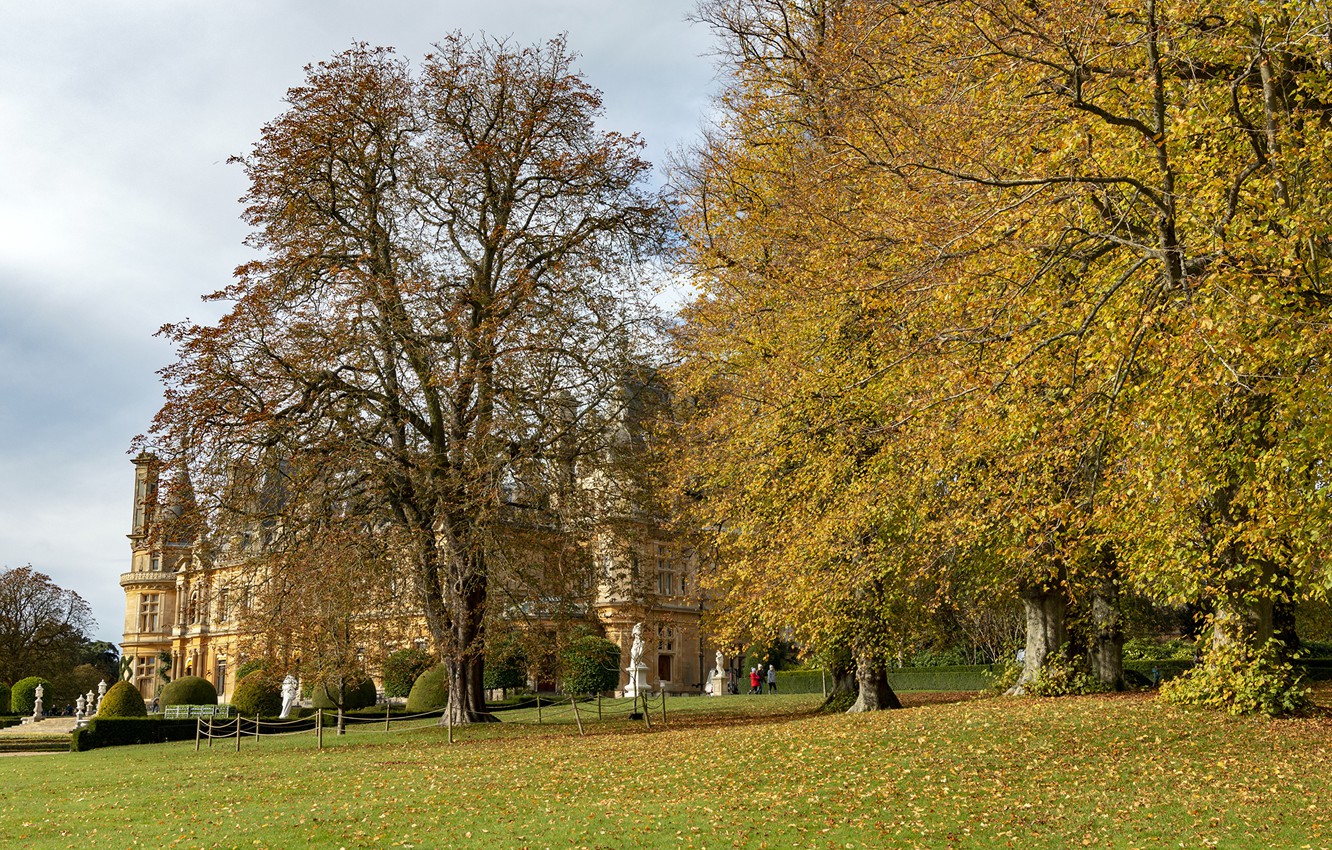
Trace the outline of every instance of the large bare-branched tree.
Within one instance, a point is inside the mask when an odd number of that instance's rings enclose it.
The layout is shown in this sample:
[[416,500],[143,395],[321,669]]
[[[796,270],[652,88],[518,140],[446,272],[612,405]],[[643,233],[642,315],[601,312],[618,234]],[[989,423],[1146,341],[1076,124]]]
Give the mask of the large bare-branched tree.
[[[614,387],[641,349],[636,263],[658,239],[659,207],[640,184],[648,169],[638,138],[598,129],[601,97],[577,72],[563,39],[528,48],[454,34],[415,70],[389,50],[360,45],[308,69],[305,84],[287,93],[288,110],[266,126],[250,155],[238,159],[251,181],[244,202],[258,259],[237,269],[235,284],[213,296],[232,305],[215,325],[177,324],[164,330],[179,348],[179,360],[165,371],[168,399],[154,423],[155,447],[188,467],[211,528],[249,523],[269,549],[280,548],[307,516],[326,512],[340,486],[371,528],[391,529],[434,640],[450,669],[450,717],[459,724],[483,717],[482,656],[484,623],[496,565],[506,563],[504,526],[517,510],[540,509],[551,527],[577,528],[584,464],[600,459],[620,403]],[[305,483],[318,478],[318,511],[302,512]]]

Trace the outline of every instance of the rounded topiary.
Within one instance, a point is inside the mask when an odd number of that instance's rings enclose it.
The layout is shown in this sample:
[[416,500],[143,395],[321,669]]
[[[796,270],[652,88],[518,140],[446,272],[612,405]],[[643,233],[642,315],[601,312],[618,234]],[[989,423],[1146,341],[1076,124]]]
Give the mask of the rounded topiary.
[[113,718],[146,717],[147,713],[145,703],[138,689],[128,681],[118,681],[107,692],[103,698],[97,712],[96,717]]
[[433,665],[433,658],[429,653],[419,649],[403,649],[390,654],[384,666],[384,692],[386,697],[406,697],[416,679]]
[[51,682],[41,677],[32,676],[18,681],[12,686],[10,694],[9,707],[12,714],[22,716],[31,716],[34,710],[36,686],[42,685],[44,695],[44,713],[49,711],[53,697],[53,687]]
[[[345,702],[342,706],[344,711],[360,709],[376,705],[377,693],[373,680],[367,678],[358,682],[348,682],[344,689]],[[338,690],[336,682],[331,682],[316,686],[312,690],[312,706],[318,709],[336,709]]]
[[281,684],[270,676],[252,671],[236,687],[231,699],[231,704],[240,714],[248,717],[259,716],[276,716],[280,714],[282,706]]
[[434,667],[419,676],[410,691],[406,706],[409,712],[417,713],[433,711],[445,707],[448,701],[448,679],[447,668],[442,664]]
[[561,686],[564,693],[574,695],[594,694],[614,689],[619,682],[619,665],[621,654],[619,646],[603,637],[588,635],[570,642],[560,651]]
[[217,691],[212,683],[200,676],[185,676],[170,682],[163,688],[158,697],[159,706],[163,708],[174,705],[216,705],[218,701]]
[[11,693],[8,685],[0,683],[0,710],[7,714],[11,711],[10,705]]
[[237,671],[237,683],[256,672],[265,670],[266,664],[262,659],[252,659],[241,664]]

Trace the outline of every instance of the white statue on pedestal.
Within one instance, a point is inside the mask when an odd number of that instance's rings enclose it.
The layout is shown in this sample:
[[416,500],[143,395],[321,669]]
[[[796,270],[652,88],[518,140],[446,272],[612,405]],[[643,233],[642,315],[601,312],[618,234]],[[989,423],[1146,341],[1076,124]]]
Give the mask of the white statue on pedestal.
[[99,683],[98,687],[97,710],[99,711],[108,688],[105,678]]
[[627,671],[629,678],[624,690],[624,695],[630,698],[646,694],[648,689],[646,672],[647,666],[643,661],[644,644],[642,635],[643,623],[638,623],[632,628],[633,639],[630,651],[630,662]]
[[294,675],[288,674],[284,679],[281,686],[282,702],[282,706],[280,718],[285,719],[289,717],[297,699],[299,694],[299,688],[298,681]]
[[44,687],[39,683],[35,689],[34,711],[32,717],[34,722],[40,721],[44,718],[43,709],[43,705]]
[[715,654],[715,667],[709,674],[709,680],[708,692],[713,696],[726,695],[728,678],[725,668],[725,660],[722,652],[718,650]]

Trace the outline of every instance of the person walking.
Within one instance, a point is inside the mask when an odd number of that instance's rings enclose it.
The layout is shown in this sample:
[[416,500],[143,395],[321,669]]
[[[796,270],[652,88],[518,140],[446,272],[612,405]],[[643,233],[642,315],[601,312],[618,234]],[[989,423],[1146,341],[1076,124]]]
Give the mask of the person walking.
[[754,694],[761,693],[759,667],[751,667],[750,674],[750,686],[751,684],[750,695]]
[[773,694],[777,693],[777,679],[775,666],[770,663],[767,668],[767,676],[768,690],[769,694]]

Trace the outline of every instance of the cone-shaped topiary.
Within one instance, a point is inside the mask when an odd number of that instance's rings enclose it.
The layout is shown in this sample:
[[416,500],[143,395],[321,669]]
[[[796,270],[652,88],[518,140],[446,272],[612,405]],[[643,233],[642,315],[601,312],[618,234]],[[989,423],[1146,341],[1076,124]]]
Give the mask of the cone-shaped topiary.
[[432,711],[445,707],[448,701],[448,679],[446,667],[442,664],[434,667],[419,676],[410,691],[407,702],[407,711],[415,713]]
[[260,659],[252,659],[241,664],[237,671],[237,682],[241,681],[251,674],[257,671],[262,671],[266,669],[266,664],[264,660]]
[[11,690],[8,706],[12,714],[20,716],[31,716],[34,710],[36,686],[42,685],[44,695],[44,712],[49,711],[53,697],[51,682],[41,677],[32,676],[22,679],[15,683]]
[[135,686],[129,682],[122,680],[113,685],[104,696],[95,716],[109,718],[146,717],[147,713],[146,706],[141,694]]
[[[344,689],[345,700],[342,709],[348,711],[376,705],[377,693],[373,680],[367,678],[358,682],[348,682]],[[336,682],[329,682],[322,685],[316,685],[312,691],[312,706],[318,709],[337,709],[338,686]]]
[[261,672],[252,672],[238,684],[231,698],[231,704],[240,714],[248,717],[259,716],[276,716],[280,714],[282,705],[281,686],[275,679]]
[[218,700],[216,689],[213,684],[206,679],[196,676],[186,676],[168,683],[159,695],[159,705],[164,708],[173,705],[216,705]]

